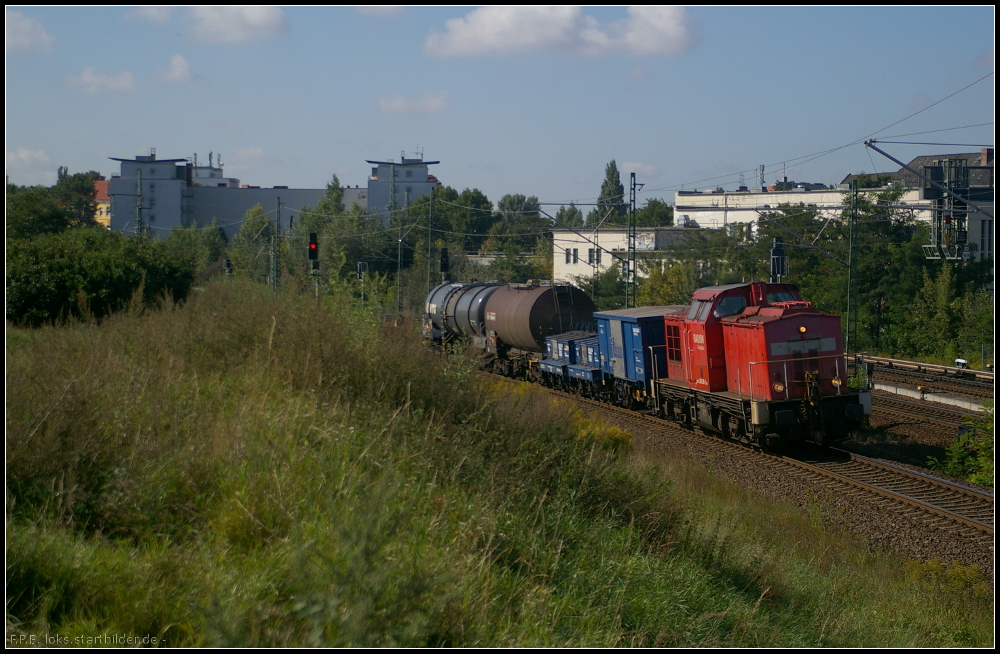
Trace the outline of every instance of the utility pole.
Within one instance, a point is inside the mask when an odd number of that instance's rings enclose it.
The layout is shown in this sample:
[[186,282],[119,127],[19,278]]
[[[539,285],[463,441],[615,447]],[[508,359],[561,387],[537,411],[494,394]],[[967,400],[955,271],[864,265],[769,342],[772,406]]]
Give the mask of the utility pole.
[[430,198],[430,211],[428,221],[428,251],[427,255],[428,265],[427,290],[429,295],[431,289],[432,269],[432,228],[434,199],[434,194],[436,189],[432,186]]
[[852,193],[851,200],[851,210],[849,216],[849,250],[847,266],[848,270],[847,279],[847,303],[845,341],[845,354],[850,353],[851,333],[851,303],[853,263],[853,248],[854,226],[856,218],[858,189],[855,187]]
[[637,191],[642,188],[643,184],[637,184],[635,174],[633,171],[630,175],[631,180],[630,187],[630,207],[628,225],[628,265],[626,283],[626,308],[629,308],[631,299],[631,306],[635,307],[636,301],[636,211]]
[[276,201],[276,210],[274,227],[270,236],[270,268],[269,283],[273,290],[277,289],[279,277],[277,243],[278,237],[278,231],[280,228],[280,212],[281,202],[279,196]]
[[136,209],[135,207],[136,218],[135,235],[141,237],[139,238],[145,237],[145,227],[142,214],[143,206],[142,183],[142,176],[141,169],[137,169],[136,188]]
[[401,216],[397,218],[399,227],[397,261],[397,314],[401,314],[401,269],[402,247],[402,218]]

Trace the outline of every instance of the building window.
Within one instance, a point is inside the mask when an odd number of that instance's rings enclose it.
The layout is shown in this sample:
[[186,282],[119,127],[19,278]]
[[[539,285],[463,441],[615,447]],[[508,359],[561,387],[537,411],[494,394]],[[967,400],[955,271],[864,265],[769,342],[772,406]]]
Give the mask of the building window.
[[595,255],[596,263],[598,266],[602,264],[601,255],[601,249],[596,247],[595,251]]
[[566,247],[565,252],[565,263],[570,265],[571,261],[572,253],[570,249]]
[[412,172],[411,170],[407,170],[406,173],[406,177],[408,178],[412,177]]
[[572,264],[577,264],[579,260],[578,253],[578,249],[574,248],[573,251],[573,259]]
[[594,248],[590,248],[589,250],[588,248],[588,264],[593,265],[595,262]]

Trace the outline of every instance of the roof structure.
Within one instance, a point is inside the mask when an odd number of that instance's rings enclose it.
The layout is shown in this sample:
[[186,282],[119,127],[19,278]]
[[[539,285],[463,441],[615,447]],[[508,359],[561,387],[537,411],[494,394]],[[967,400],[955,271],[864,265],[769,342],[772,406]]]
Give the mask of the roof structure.
[[[970,187],[991,187],[994,183],[993,178],[994,152],[993,148],[985,148],[980,152],[917,156],[908,163],[909,167],[919,171],[924,167],[934,165],[935,161],[950,159],[964,159],[969,167]],[[904,168],[894,172],[881,172],[863,175],[870,177],[880,176],[893,178],[900,181],[904,187],[918,187],[923,185],[923,180]],[[846,176],[841,183],[848,184],[862,175],[851,174]]]

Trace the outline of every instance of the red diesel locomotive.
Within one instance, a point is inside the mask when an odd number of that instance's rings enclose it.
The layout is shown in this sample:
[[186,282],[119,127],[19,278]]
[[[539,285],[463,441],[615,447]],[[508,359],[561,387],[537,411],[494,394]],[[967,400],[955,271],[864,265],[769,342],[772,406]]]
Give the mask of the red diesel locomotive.
[[871,413],[870,394],[849,388],[839,316],[819,312],[811,303],[802,300],[795,286],[757,282],[709,287],[696,291],[686,311],[665,314],[666,375],[655,377],[650,388],[657,410],[663,415],[754,444],[763,445],[808,439],[820,443],[841,440],[858,427],[864,416]]

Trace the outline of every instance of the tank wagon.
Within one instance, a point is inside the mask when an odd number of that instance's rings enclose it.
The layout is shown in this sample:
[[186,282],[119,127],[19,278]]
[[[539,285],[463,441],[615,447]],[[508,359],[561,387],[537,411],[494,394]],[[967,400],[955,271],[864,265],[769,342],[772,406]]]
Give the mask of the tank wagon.
[[439,342],[464,335],[488,356],[487,364],[492,370],[638,410],[647,410],[693,427],[766,448],[803,440],[827,444],[847,437],[871,411],[870,394],[849,388],[839,317],[817,311],[792,285],[757,282],[699,288],[689,305],[647,307],[597,312],[585,293],[571,286],[456,284],[438,286],[428,298],[425,334]]

